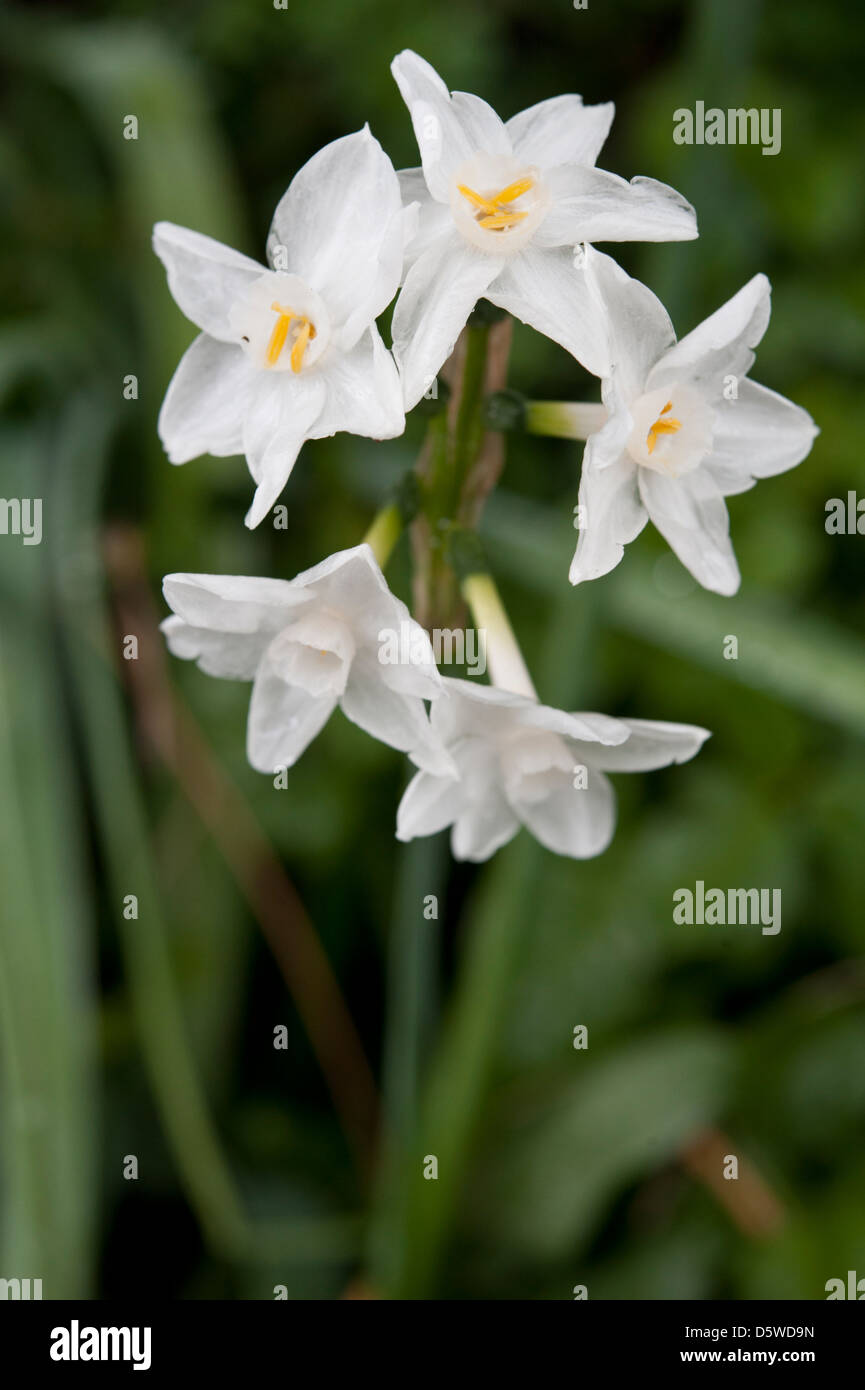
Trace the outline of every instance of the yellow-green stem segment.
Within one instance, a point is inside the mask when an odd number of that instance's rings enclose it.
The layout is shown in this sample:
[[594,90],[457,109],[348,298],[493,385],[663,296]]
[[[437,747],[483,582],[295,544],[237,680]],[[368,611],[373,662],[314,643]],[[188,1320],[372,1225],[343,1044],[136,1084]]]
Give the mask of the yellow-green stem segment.
[[371,548],[381,569],[384,569],[403,528],[403,519],[397,503],[390,503],[381,509],[375,517],[363,539]]
[[529,401],[525,407],[525,428],[527,433],[578,440],[585,440],[604,426],[608,417],[606,407],[601,403],[551,402]]
[[492,683],[500,688],[535,699],[537,695],[494,581],[488,573],[476,573],[466,577],[461,584],[462,593],[471,611],[476,627],[486,633],[486,646],[489,671]]

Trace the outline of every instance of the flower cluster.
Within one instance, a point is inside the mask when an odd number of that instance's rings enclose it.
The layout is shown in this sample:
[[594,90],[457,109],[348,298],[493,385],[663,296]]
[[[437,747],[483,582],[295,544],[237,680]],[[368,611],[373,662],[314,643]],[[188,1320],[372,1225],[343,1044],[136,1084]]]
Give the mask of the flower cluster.
[[[701,584],[730,595],[740,582],[723,498],[802,461],[816,432],[805,411],[745,378],[769,318],[769,284],[760,274],[680,343],[659,300],[592,243],[696,238],[696,213],[676,190],[649,178],[624,179],[595,167],[614,115],[612,104],[586,106],[575,94],[553,98],[504,121],[477,95],[449,91],[431,65],[406,51],[392,65],[419,144],[421,167],[397,172],[367,127],[327,145],[298,172],[274,211],[264,266],[198,232],[158,223],[153,241],[177,304],[200,331],[173,376],[159,418],[159,435],[173,464],[202,455],[244,455],[256,488],[245,524],[255,528],[278,501],[305,442],[344,432],[382,440],[402,434],[406,415],[431,388],[480,299],[556,341],[601,382],[603,405],[576,407],[574,437],[587,438],[579,496],[582,527],[569,578],[575,584],[611,571],[649,517]],[[485,860],[524,824],[549,850],[581,859],[602,852],[614,831],[615,801],[606,773],[651,769],[693,757],[708,734],[699,727],[558,711],[540,704],[490,579],[481,573],[464,574],[463,594],[486,633],[492,685],[441,677],[427,634],[389,589],[382,572],[392,540],[374,525],[366,542],[331,556],[293,580],[173,573],[163,585],[172,614],[162,625],[171,651],[218,677],[252,681],[247,746],[252,767],[271,774],[295,763],[338,705],[351,721],[411,758],[417,770],[398,809],[397,836],[404,840],[452,827],[452,852],[459,859]],[[409,631],[410,660],[382,662],[381,633]],[[394,300],[390,350],[375,321]]]

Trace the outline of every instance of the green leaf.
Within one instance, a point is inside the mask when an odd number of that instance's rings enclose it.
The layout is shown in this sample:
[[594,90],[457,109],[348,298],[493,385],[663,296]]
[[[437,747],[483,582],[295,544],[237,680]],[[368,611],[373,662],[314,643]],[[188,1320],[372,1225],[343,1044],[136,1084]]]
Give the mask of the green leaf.
[[510,1095],[507,1115],[500,1115],[493,1144],[487,1144],[483,1158],[484,1181],[475,1201],[484,1203],[489,1219],[506,1210],[509,1215],[499,1238],[513,1249],[539,1259],[551,1259],[583,1246],[603,1219],[614,1196],[626,1186],[674,1160],[685,1143],[706,1125],[716,1121],[726,1102],[735,1053],[727,1036],[702,1026],[652,1034],[595,1059],[593,1051],[573,1051],[574,1081],[560,1089],[533,1115],[530,1103]]
[[[71,755],[71,737],[61,694],[63,676],[46,581],[47,544],[25,547],[19,538],[6,536],[0,554],[0,860],[0,1022],[3,1208],[0,1266],[5,1277],[43,1279],[43,1298],[86,1298],[91,1296],[95,1262],[96,1132],[94,1005],[95,975],[94,909],[86,877],[82,796]],[[9,495],[47,494],[45,473],[46,453],[38,427],[29,427],[3,440]]]

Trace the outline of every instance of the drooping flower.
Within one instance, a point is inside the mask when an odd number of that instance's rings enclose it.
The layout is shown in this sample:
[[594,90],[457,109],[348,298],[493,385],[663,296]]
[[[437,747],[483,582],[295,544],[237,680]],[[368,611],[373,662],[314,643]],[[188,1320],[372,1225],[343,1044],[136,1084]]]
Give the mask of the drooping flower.
[[413,225],[415,209],[403,209],[396,172],[367,127],[321,149],[296,175],[276,208],[268,239],[266,267],[204,235],[162,221],[154,229],[154,249],[166,267],[170,291],[185,314],[202,330],[182,359],[167,392],[159,417],[159,434],[172,463],[183,463],[205,452],[221,457],[244,452],[257,489],[245,523],[256,527],[282,492],[303,442],[344,431],[375,438],[393,438],[405,429],[402,397],[395,365],[374,323],[393,298],[401,277],[405,241]]
[[590,249],[585,266],[608,309],[614,368],[601,385],[607,422],[586,441],[579,496],[581,529],[569,577],[574,584],[606,574],[620,562],[624,548],[651,519],[685,567],[703,587],[728,596],[736,592],[741,579],[729,535],[729,519],[724,497],[746,491],[758,481],[794,467],[807,455],[818,431],[807,411],[746,377],[770,317],[770,283],[763,274],[755,276],[736,295],[678,343],[665,308],[648,288],[630,277],[610,258]]
[[[161,624],[171,651],[178,657],[194,660],[209,675],[253,682],[247,733],[247,755],[254,769],[269,773],[294,765],[338,705],[349,719],[381,741],[408,754],[417,766],[432,772],[453,771],[453,764],[431,728],[424,702],[443,693],[428,634],[412,620],[405,605],[392,594],[368,544],[335,554],[291,580],[178,573],[164,578],[164,595],[174,614]],[[409,632],[408,659],[396,664],[381,661],[382,632]]]
[[690,239],[697,235],[694,210],[670,187],[645,177],[626,181],[593,166],[613,119],[613,104],[584,106],[579,95],[563,95],[529,108],[505,123],[482,99],[468,93],[450,92],[434,69],[415,53],[405,50],[391,66],[411,116],[423,166],[400,173],[405,201],[420,204],[418,231],[407,249],[409,268],[393,316],[394,353],[401,368],[407,409],[412,407],[431,384],[478,299],[484,297],[564,346],[589,370],[600,377],[609,369],[603,312],[572,252],[579,243],[612,240],[660,241]]
[[522,823],[545,847],[556,853],[579,859],[599,855],[610,843],[615,825],[615,795],[606,772],[643,771],[681,762],[694,756],[709,734],[696,726],[641,720],[619,720],[596,714],[570,714],[542,705],[528,696],[452,678],[443,679],[448,697],[432,706],[431,725],[453,758],[458,775],[420,771],[413,777],[398,808],[397,837],[404,841],[452,827],[451,845],[454,858],[482,862],[513,837]]

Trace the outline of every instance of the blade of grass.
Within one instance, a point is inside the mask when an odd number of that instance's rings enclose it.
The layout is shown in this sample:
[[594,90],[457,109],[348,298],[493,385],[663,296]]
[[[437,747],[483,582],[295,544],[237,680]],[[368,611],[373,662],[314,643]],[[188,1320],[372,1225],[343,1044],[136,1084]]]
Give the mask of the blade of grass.
[[[5,790],[0,802],[0,1030],[2,1061],[3,1210],[0,1267],[5,1278],[42,1278],[44,1298],[88,1298],[92,1291],[96,1211],[95,1148],[97,1113],[95,1068],[93,907],[85,879],[81,800],[69,754],[69,731],[62,702],[60,673],[46,588],[46,547],[25,548],[9,537],[0,562],[0,784]],[[38,446],[26,463],[20,442],[7,453],[6,483],[11,494],[42,491],[45,450]]]
[[88,911],[81,878],[80,830],[53,693],[57,675],[53,660],[33,632],[11,641],[4,614],[5,635],[0,644],[0,781],[4,787],[0,863],[3,886],[3,922],[0,931],[0,1009],[3,1043],[4,1227],[2,1266],[5,1277],[42,1278],[44,1298],[88,1298],[93,1271],[95,1084]]

